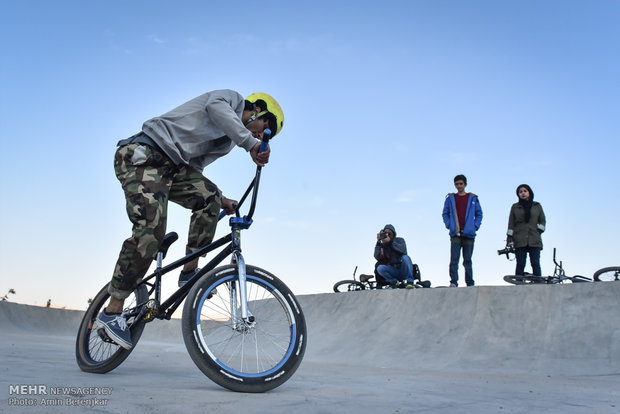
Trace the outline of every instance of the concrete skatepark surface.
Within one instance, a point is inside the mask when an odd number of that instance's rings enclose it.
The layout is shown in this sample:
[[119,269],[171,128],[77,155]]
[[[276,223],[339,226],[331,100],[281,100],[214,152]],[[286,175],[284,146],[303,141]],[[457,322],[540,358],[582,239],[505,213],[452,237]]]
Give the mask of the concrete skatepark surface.
[[[298,296],[308,323],[308,345],[305,358],[295,375],[281,387],[263,394],[233,393],[211,382],[193,364],[182,341],[180,321],[155,321],[149,324],[135,350],[123,364],[108,374],[90,374],[80,371],[74,359],[75,337],[83,312],[36,307],[0,301],[1,356],[0,412],[24,413],[369,413],[620,413],[620,319],[618,315],[620,283],[609,282],[542,286],[506,286],[337,293]],[[59,405],[41,405],[44,399]]]

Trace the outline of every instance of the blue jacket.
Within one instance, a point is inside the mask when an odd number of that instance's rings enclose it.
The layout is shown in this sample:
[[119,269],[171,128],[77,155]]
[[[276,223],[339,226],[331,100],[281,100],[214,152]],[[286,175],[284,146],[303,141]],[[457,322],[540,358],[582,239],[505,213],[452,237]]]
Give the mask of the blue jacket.
[[[474,239],[482,221],[483,213],[477,196],[473,193],[469,193],[469,197],[467,205],[464,228],[461,236],[468,238]],[[455,202],[455,193],[451,193],[446,196],[442,215],[444,223],[449,232],[450,237],[454,237],[460,229],[459,228]]]

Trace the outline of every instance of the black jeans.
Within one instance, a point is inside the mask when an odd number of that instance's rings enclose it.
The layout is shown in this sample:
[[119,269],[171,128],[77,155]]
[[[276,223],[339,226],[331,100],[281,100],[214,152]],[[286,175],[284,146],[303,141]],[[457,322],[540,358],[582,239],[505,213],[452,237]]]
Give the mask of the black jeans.
[[527,246],[529,247],[524,247],[516,248],[515,257],[516,255],[516,266],[515,275],[523,275],[526,263],[527,255],[529,252],[530,262],[532,269],[533,275],[540,276],[542,275],[540,263],[540,256],[541,248]]

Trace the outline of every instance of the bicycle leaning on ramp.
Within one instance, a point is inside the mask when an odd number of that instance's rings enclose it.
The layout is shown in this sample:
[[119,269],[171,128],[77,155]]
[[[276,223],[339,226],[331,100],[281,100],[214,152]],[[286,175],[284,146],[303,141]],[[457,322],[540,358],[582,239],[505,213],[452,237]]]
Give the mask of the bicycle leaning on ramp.
[[[553,249],[553,260],[555,267],[553,275],[549,276],[540,276],[528,274],[520,275],[507,275],[502,278],[508,283],[517,285],[532,284],[561,284],[567,281],[574,283],[592,282],[592,279],[581,275],[567,276],[563,267],[562,261],[558,262],[556,259],[556,248]],[[498,255],[505,254],[508,259],[511,253],[515,253],[515,248],[511,246],[497,251]]]
[[[208,245],[166,266],[162,263],[168,249],[179,237],[176,233],[167,233],[157,254],[155,271],[142,279],[126,302],[124,313],[134,346],[130,349],[124,349],[110,339],[96,319],[100,311],[106,307],[110,297],[106,284],[92,301],[81,322],[76,342],[76,357],[79,367],[84,371],[94,373],[106,373],[118,367],[134,349],[147,323],[156,319],[168,320],[185,299],[182,315],[182,334],[187,349],[196,366],[214,382],[233,391],[246,392],[262,392],[278,387],[292,376],[302,361],[307,341],[307,328],[302,310],[294,294],[281,280],[266,270],[246,264],[241,253],[241,231],[250,228],[255,208],[262,167],[257,167],[255,176],[235,209],[235,216],[230,219],[231,232]],[[161,295],[162,278],[166,274],[195,259],[222,247],[224,248],[187,283],[162,302]],[[238,210],[251,192],[252,196],[248,214],[242,217]],[[232,264],[216,267],[230,255]],[[268,139],[267,130],[260,152],[266,149]]]
[[[353,279],[347,279],[336,282],[333,287],[334,293],[367,290],[383,289],[385,287],[379,285],[377,282],[372,280],[376,275],[360,275],[359,281],[356,278],[357,265],[353,273]],[[414,288],[431,288],[431,282],[427,280],[423,281],[421,279],[421,273],[418,265],[414,263],[413,266],[413,277],[415,282],[413,285]]]
[[[556,259],[556,250],[554,247],[553,260],[555,267],[553,276],[536,276],[527,274],[523,275],[507,275],[503,277],[505,281],[512,284],[552,284],[563,283],[569,279],[572,283],[593,282],[620,281],[620,266],[612,266],[602,268],[594,272],[592,279],[580,275],[570,276],[566,275],[562,265],[562,260],[558,263]],[[510,254],[515,254],[515,248],[511,246],[497,251],[498,255],[504,254],[510,261]]]

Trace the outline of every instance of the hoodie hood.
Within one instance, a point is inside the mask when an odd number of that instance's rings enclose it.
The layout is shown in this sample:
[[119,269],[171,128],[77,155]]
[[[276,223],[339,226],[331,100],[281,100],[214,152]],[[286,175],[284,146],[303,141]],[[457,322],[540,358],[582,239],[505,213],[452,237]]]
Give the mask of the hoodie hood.
[[386,224],[383,230],[391,230],[393,232],[394,236],[395,238],[397,234],[394,226],[390,224]]

